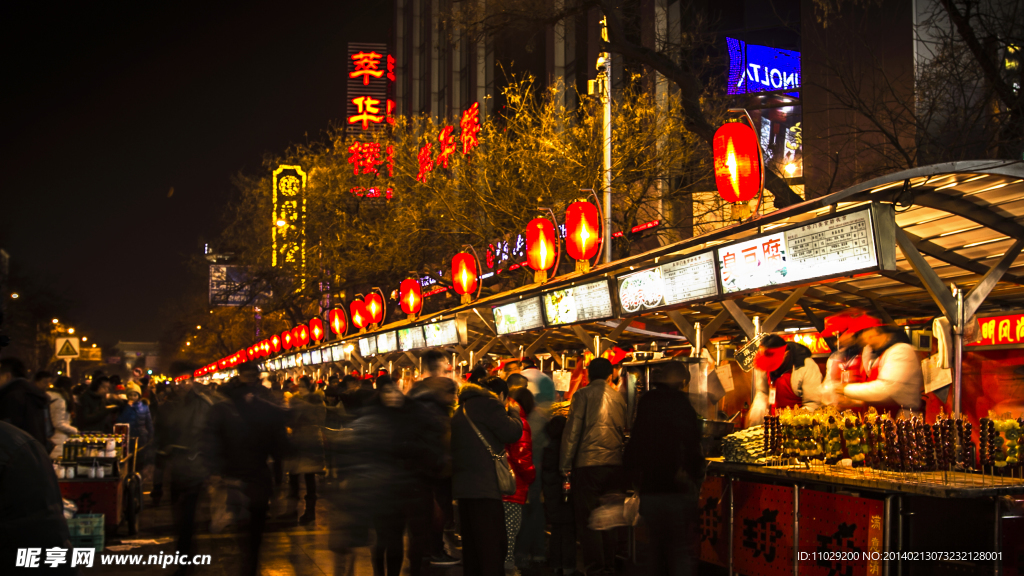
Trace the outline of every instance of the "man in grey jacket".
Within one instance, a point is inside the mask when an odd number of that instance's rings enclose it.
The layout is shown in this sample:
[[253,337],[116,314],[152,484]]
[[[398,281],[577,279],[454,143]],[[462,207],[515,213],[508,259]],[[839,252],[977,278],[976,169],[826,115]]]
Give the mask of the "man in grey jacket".
[[611,533],[602,534],[589,528],[589,518],[592,511],[599,506],[599,497],[610,492],[621,491],[623,480],[623,454],[626,407],[622,395],[605,382],[614,369],[606,358],[596,358],[588,366],[589,384],[573,394],[560,452],[560,467],[563,474],[570,474],[578,536],[583,553],[584,567],[587,576],[615,572],[614,539]]

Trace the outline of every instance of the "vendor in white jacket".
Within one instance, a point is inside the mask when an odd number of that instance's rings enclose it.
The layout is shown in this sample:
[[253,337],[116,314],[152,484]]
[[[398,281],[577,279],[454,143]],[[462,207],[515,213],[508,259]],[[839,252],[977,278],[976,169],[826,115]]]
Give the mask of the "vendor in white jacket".
[[777,410],[789,407],[804,407],[812,411],[820,407],[820,391],[822,376],[819,367],[811,357],[812,353],[806,346],[793,342],[787,342],[777,335],[769,335],[762,341],[755,359],[755,373],[754,380],[755,396],[747,420],[747,426],[762,424],[764,416],[771,410]]
[[898,327],[885,325],[866,329],[859,336],[860,345],[864,348],[862,365],[866,375],[866,382],[847,384],[843,387],[843,393],[847,398],[863,402],[869,407],[874,407],[878,412],[889,411],[894,413],[904,410],[921,411],[922,405],[923,379],[920,361],[902,329]]

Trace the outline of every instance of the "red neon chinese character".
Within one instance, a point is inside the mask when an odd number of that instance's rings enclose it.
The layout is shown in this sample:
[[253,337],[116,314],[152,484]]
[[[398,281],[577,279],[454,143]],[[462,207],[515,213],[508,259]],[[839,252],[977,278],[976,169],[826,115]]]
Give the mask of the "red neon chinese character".
[[777,261],[781,259],[780,248],[781,243],[779,239],[770,239],[762,244],[765,261]]
[[393,177],[394,161],[394,150],[392,145],[386,145],[386,165],[389,178]]
[[388,124],[394,124],[394,118],[393,114],[396,107],[396,103],[390,99],[386,99],[386,120]]
[[438,142],[440,143],[439,152],[437,157],[436,164],[445,168],[449,168],[449,159],[456,149],[453,133],[455,129],[451,126],[445,126],[438,135]]
[[382,163],[381,158],[381,148],[379,143],[371,142],[353,142],[348,148],[349,155],[348,162],[354,166],[354,175],[365,174],[378,174],[377,166]]
[[385,198],[390,201],[393,197],[393,189],[389,187],[388,186],[385,193]]
[[756,266],[758,262],[756,250],[757,250],[757,246],[752,246],[741,251],[744,257],[744,265],[752,264]]
[[[355,70],[349,73],[350,78],[355,78],[362,76],[364,86],[369,84],[370,77],[377,78],[381,78],[386,73],[378,68],[382,55],[375,52],[360,52],[352,55],[351,58],[354,62]],[[393,68],[389,59],[389,69]],[[389,77],[393,75],[390,71]]]
[[459,138],[462,145],[462,150],[463,154],[468,154],[471,149],[478,146],[478,135],[481,130],[479,119],[479,104],[474,102],[470,108],[463,112],[460,121],[460,134]]
[[364,196],[366,191],[365,188],[361,187],[353,187],[349,192],[358,197],[362,197]]
[[387,79],[393,82],[395,81],[395,60],[393,56],[389,54],[386,59],[387,65]]
[[425,183],[428,173],[434,169],[434,162],[432,158],[432,143],[427,142],[420,150],[418,154],[418,164],[419,168],[416,180]]
[[352,103],[357,107],[358,114],[349,117],[348,123],[353,124],[362,124],[362,129],[367,130],[370,122],[379,124],[384,120],[384,116],[380,115],[380,111],[379,107],[380,101],[369,96],[361,96],[352,99]]
[[733,265],[735,264],[736,256],[734,252],[728,252],[723,255],[722,272],[723,280],[728,281],[731,277],[731,273]]

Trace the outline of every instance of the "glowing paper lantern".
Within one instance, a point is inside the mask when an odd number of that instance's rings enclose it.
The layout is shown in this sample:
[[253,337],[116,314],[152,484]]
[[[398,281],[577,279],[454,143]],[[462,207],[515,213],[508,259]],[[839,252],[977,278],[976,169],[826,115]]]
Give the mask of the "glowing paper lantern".
[[465,252],[461,252],[454,256],[452,262],[452,277],[456,293],[463,295],[471,295],[478,290],[478,273],[476,259],[472,254]]
[[357,329],[362,330],[371,323],[369,315],[365,304],[363,300],[357,299],[350,304],[350,316],[353,324]]
[[568,206],[566,212],[566,252],[574,259],[578,261],[589,260],[596,255],[600,247],[601,237],[599,212],[595,205],[586,201],[575,201]]
[[328,312],[328,321],[332,331],[335,336],[343,336],[347,332],[348,324],[344,309],[333,309]]
[[287,350],[291,349],[295,344],[293,335],[290,330],[286,330],[286,331],[282,333],[281,337],[283,348]]
[[422,293],[419,281],[415,279],[405,279],[400,285],[400,302],[403,312],[408,315],[414,315],[419,313],[422,309]]
[[322,320],[318,318],[312,318],[309,323],[309,336],[312,341],[319,342],[325,337]]
[[557,237],[552,222],[545,218],[535,218],[528,223],[526,232],[527,260],[530,267],[536,271],[546,271],[554,267],[557,244]]
[[721,197],[728,202],[747,202],[759,194],[763,188],[763,169],[758,138],[754,131],[744,123],[732,122],[723,125],[717,130],[713,139],[713,152],[716,186]]
[[364,297],[364,301],[370,324],[380,324],[384,318],[385,308],[383,297],[378,293],[372,292]]
[[270,339],[270,343],[273,353],[278,353],[281,349],[281,338],[279,335],[275,335]]
[[296,347],[300,346],[304,346],[308,344],[310,340],[309,330],[305,324],[297,326],[293,329]]

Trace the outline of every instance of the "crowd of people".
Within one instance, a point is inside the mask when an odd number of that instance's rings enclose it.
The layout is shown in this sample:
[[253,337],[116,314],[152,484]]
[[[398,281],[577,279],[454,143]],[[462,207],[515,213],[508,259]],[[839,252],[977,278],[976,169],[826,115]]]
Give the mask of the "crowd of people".
[[[632,482],[659,503],[643,512],[664,527],[659,540],[666,573],[687,573],[694,559],[696,505],[703,468],[696,415],[682,392],[690,373],[664,371],[656,401],[641,401],[633,441],[626,442],[627,410],[616,367],[602,357],[589,362],[587,385],[577,390],[567,411],[551,409],[558,396],[551,378],[529,361],[512,360],[496,369],[480,363],[464,380],[455,375],[445,354],[431,350],[424,355],[422,377],[397,381],[389,374],[331,376],[325,383],[306,376],[286,380],[259,371],[254,363],[239,365],[236,376],[216,386],[190,380],[171,385],[121,379],[96,372],[88,384],[74,386],[70,379],[39,372],[31,380],[19,361],[5,358],[0,365],[0,419],[20,429],[55,460],[70,434],[110,431],[116,423],[127,423],[139,447],[136,463],[152,480],[151,499],[159,505],[168,486],[177,530],[177,551],[195,553],[198,510],[209,499],[214,529],[231,524],[242,528],[243,574],[258,574],[260,549],[272,503],[280,497],[288,501],[282,516],[300,524],[316,523],[319,498],[329,500],[331,513],[325,517],[338,574],[353,574],[353,549],[369,545],[374,576],[398,576],[405,564],[414,576],[433,567],[461,564],[463,575],[503,576],[547,570],[559,576],[582,572],[588,576],[621,572],[625,546],[622,531],[592,529],[591,514],[611,495],[621,495]],[[678,453],[665,455],[664,440],[679,443]],[[332,480],[336,489],[322,490]]]

